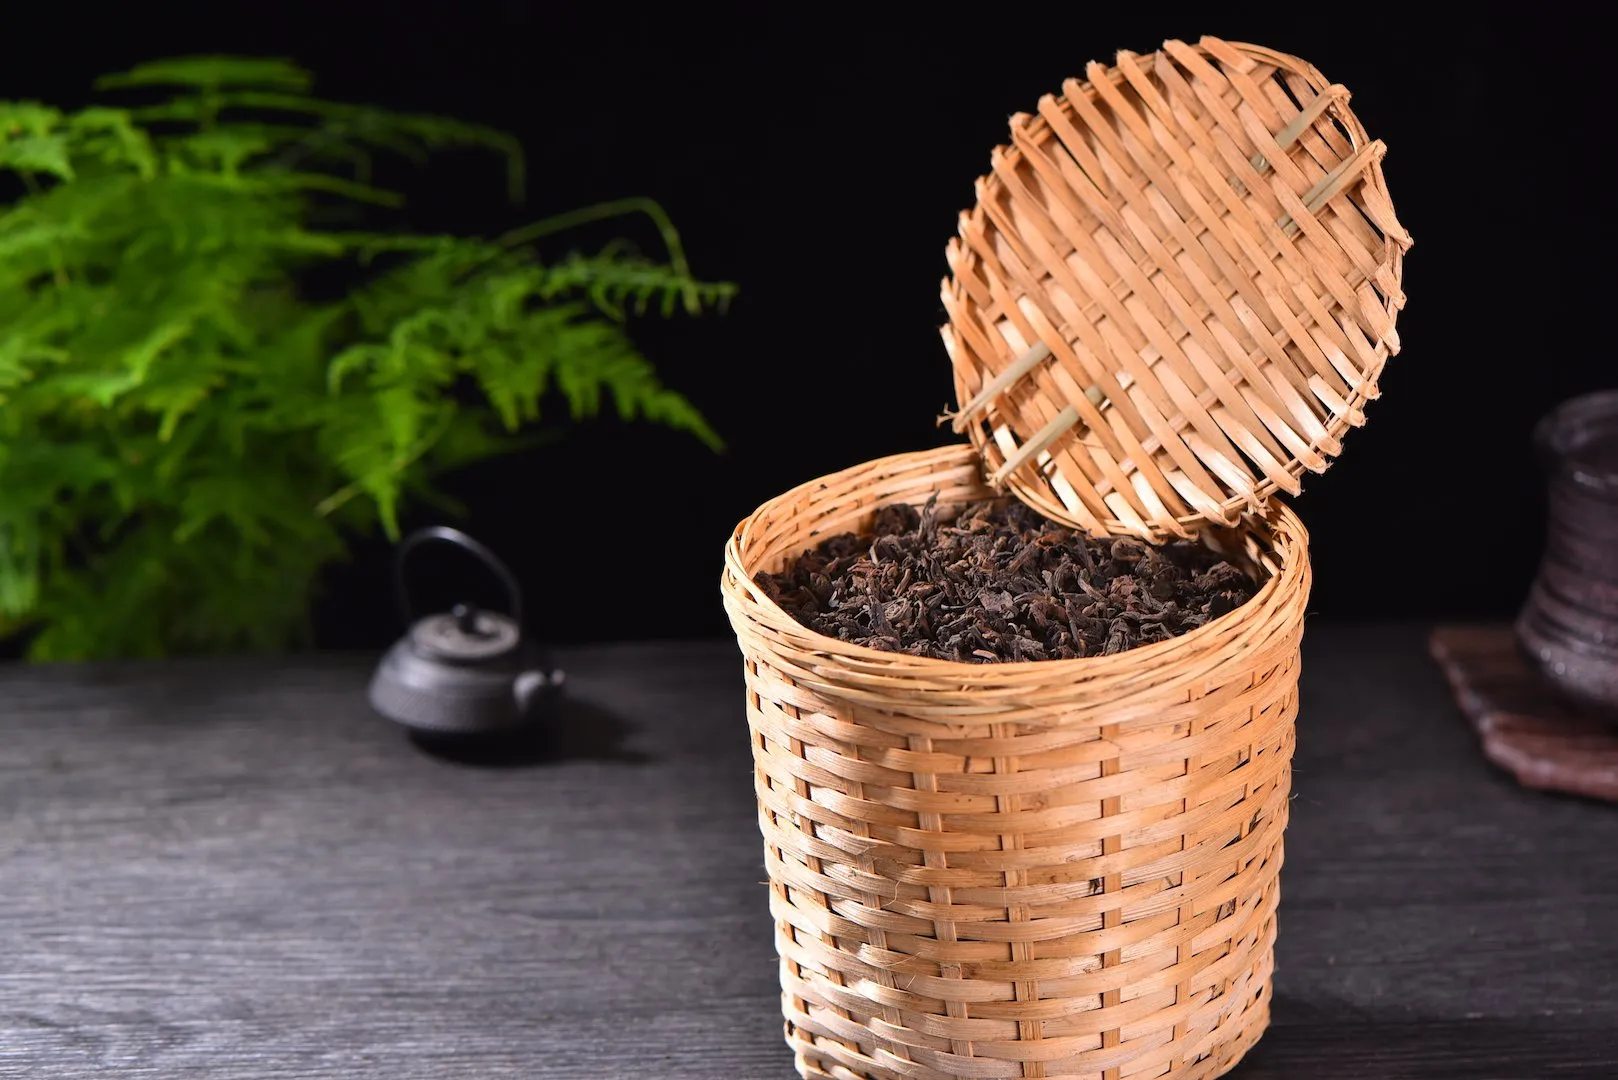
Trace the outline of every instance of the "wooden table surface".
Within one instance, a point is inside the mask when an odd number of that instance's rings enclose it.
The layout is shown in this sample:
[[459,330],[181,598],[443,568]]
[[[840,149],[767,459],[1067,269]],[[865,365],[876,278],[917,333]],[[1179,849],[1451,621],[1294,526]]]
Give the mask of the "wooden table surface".
[[[495,769],[428,756],[364,705],[368,657],[0,669],[0,1077],[261,1077],[785,1080],[794,1075],[783,1041],[737,655],[731,643],[602,647],[563,653],[572,691],[553,758]],[[1523,792],[1485,765],[1413,626],[1341,627],[1315,623],[1307,636],[1293,810],[1283,882],[1275,1021],[1262,1043],[1231,1076],[1243,1080],[1371,1080],[1426,1076],[1537,1080],[1618,1076],[1618,807]]]

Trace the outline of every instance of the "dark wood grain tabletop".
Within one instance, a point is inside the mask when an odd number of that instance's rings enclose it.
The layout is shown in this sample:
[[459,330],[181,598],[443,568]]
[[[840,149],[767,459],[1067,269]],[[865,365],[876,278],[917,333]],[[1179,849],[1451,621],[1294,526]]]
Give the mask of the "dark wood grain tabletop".
[[[549,748],[468,761],[428,753],[366,708],[369,657],[340,657],[0,669],[0,1077],[265,1077],[783,1080],[795,1074],[783,1040],[737,654],[731,643],[608,646],[562,653],[571,685]],[[1283,882],[1274,1024],[1236,1080],[1364,1080],[1435,1077],[1541,1080],[1618,1076],[1618,807],[1523,791],[1486,764],[1424,649],[1423,627],[1311,625],[1307,635],[1292,813]]]

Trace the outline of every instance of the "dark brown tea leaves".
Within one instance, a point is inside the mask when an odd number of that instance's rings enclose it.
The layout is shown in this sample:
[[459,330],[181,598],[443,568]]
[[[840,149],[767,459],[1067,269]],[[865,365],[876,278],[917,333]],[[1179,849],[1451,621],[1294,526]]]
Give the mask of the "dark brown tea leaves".
[[938,510],[931,501],[923,510],[897,503],[878,510],[872,535],[839,534],[806,553],[780,574],[759,574],[756,580],[765,592],[805,627],[846,642],[913,655],[974,663],[1075,658],[1111,654],[1181,635],[1239,606],[1254,596],[1258,583],[1206,546],[1185,540],[1155,547],[1130,538],[1098,540],[1052,523],[1021,503],[980,502],[956,510]]

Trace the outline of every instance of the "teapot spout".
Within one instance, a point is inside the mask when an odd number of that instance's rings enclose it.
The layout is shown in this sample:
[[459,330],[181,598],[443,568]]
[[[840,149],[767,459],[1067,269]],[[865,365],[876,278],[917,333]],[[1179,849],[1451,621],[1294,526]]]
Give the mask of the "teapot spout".
[[526,716],[539,700],[560,687],[563,680],[562,671],[529,670],[521,673],[514,682],[513,690],[519,714]]

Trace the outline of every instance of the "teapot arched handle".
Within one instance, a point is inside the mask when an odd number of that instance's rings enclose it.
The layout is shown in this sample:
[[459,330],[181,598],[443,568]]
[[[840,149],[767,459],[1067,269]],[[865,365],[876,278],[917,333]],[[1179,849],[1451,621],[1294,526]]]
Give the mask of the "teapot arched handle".
[[509,568],[486,546],[459,530],[446,526],[431,526],[414,531],[404,538],[397,547],[394,562],[395,592],[401,615],[407,628],[414,622],[407,576],[407,561],[410,554],[424,544],[436,541],[453,544],[474,557],[495,575],[508,595],[510,615],[520,629],[523,617],[521,590]]

